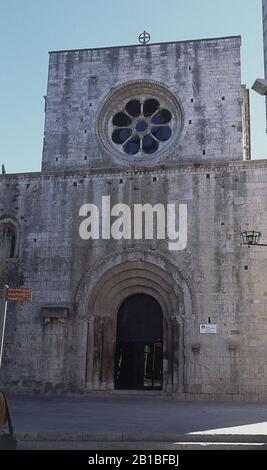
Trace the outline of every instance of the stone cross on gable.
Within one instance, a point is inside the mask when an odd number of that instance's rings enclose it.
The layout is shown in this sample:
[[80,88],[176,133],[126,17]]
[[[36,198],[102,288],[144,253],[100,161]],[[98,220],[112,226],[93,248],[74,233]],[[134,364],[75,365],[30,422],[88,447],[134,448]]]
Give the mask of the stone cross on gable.
[[148,43],[149,42],[150,42],[151,37],[149,33],[144,30],[144,32],[139,35],[139,42],[144,45]]

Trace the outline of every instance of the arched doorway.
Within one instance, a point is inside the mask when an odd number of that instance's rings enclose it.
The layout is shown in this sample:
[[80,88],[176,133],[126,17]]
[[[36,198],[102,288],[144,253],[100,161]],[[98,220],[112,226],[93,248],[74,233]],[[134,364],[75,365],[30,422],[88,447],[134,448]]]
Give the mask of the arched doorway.
[[162,309],[163,319],[163,393],[184,392],[186,386],[187,374],[186,342],[188,338],[189,325],[195,320],[196,305],[194,292],[190,281],[185,273],[181,273],[173,263],[161,254],[146,250],[139,251],[136,249],[123,252],[113,253],[104,258],[92,267],[81,280],[76,296],[75,309],[80,326],[75,330],[77,349],[77,365],[75,372],[78,381],[89,390],[114,390],[115,386],[117,327],[118,312],[125,301],[134,295],[146,294],[156,300]]
[[141,293],[132,295],[125,300],[119,309],[117,317],[117,326],[115,368],[115,388],[127,390],[133,389],[138,390],[162,390],[163,374],[163,313],[160,305],[154,297]]

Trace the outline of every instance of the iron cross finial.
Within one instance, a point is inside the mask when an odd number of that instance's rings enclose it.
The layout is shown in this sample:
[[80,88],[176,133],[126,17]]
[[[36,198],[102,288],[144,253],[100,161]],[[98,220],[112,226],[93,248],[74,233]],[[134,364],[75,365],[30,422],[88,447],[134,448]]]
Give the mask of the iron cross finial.
[[139,35],[139,42],[144,45],[148,43],[150,41],[151,37],[149,33],[144,30],[144,32]]

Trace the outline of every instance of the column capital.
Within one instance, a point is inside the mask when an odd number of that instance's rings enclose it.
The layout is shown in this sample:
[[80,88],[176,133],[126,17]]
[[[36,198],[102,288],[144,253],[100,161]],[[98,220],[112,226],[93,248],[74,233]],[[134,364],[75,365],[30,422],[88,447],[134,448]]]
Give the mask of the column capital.
[[94,325],[96,318],[94,315],[90,315],[88,318],[88,324],[90,325]]

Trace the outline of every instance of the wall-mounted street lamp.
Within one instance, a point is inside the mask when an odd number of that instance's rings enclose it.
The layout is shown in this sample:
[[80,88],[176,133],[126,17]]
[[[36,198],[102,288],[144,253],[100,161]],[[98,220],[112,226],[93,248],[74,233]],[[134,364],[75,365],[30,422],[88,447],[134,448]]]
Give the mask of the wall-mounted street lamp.
[[246,231],[242,233],[241,234],[241,239],[242,241],[241,245],[244,245],[249,247],[254,246],[267,246],[267,244],[263,244],[259,243],[262,233],[254,230],[249,230],[251,231]]
[[254,83],[252,87],[252,89],[258,93],[259,94],[263,96],[267,96],[267,80],[265,79],[257,79]]

